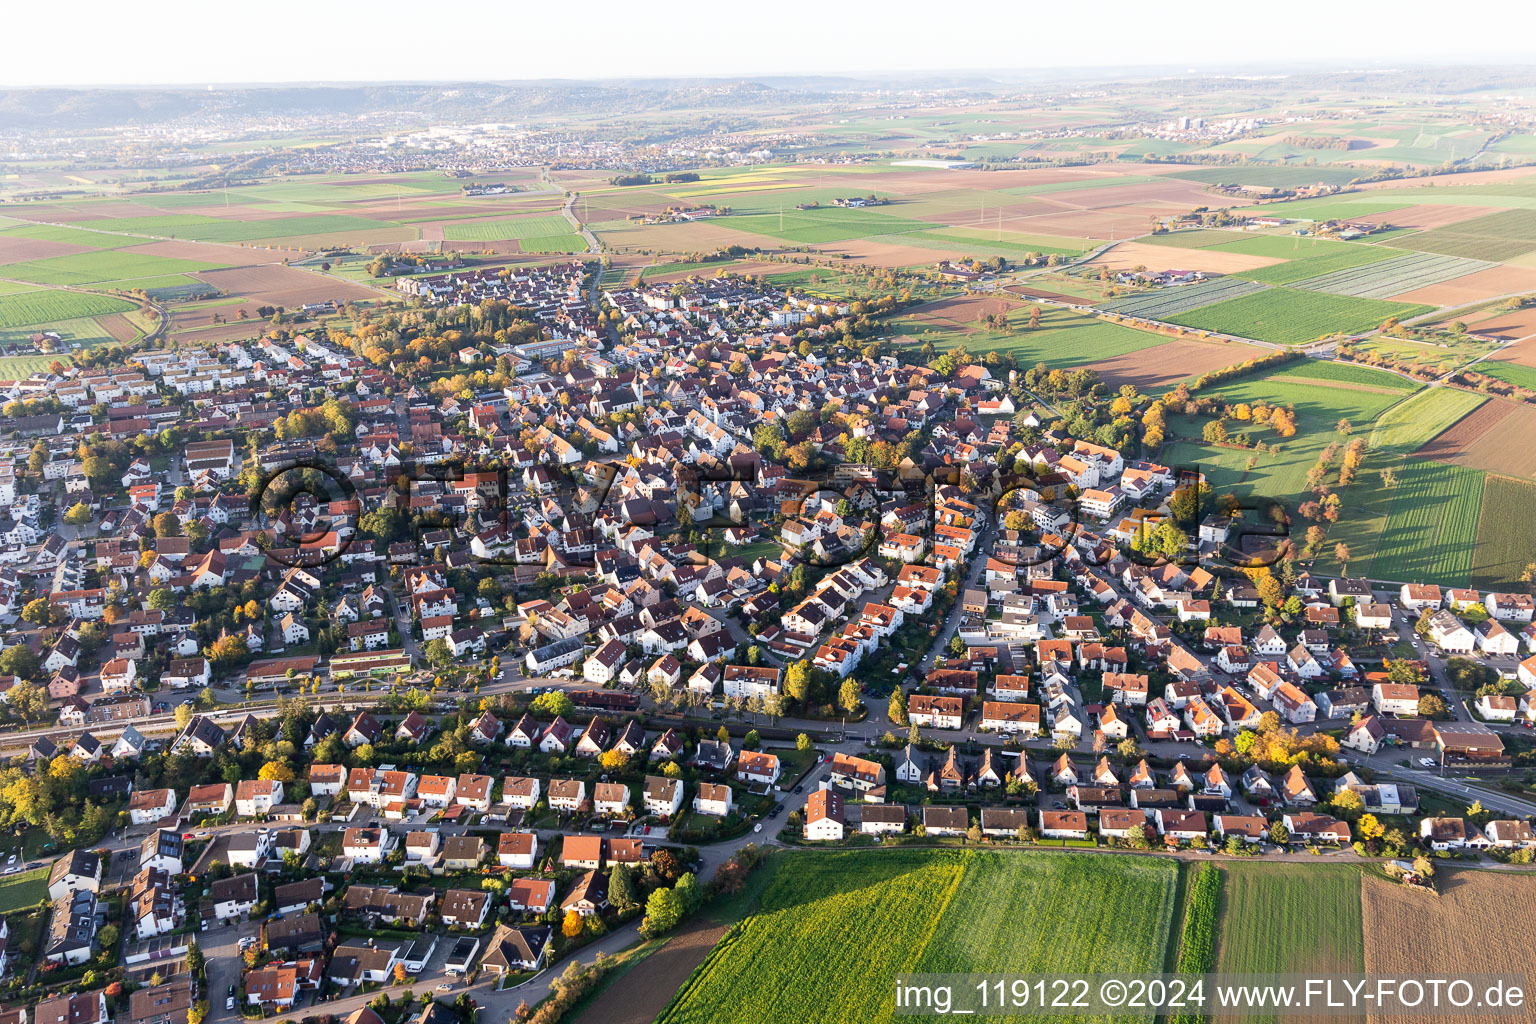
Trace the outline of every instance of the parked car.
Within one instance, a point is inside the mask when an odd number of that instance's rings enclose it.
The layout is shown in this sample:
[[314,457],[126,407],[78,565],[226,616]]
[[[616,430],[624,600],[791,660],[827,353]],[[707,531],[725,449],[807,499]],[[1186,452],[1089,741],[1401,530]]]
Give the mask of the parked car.
[[1433,768],[1436,766],[1436,762],[1432,758],[1422,757],[1419,760],[1420,765],[1425,768]]

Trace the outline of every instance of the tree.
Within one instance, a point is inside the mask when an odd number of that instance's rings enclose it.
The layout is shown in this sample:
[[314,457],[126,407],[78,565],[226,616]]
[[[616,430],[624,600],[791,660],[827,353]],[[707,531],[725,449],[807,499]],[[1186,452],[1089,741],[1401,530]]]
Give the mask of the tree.
[[63,518],[65,523],[77,528],[82,527],[91,521],[91,509],[82,502],[78,502],[67,510]]
[[182,704],[177,706],[174,713],[176,725],[180,729],[184,729],[189,724],[193,717],[194,713],[192,706],[188,704]]
[[570,715],[574,711],[575,705],[571,698],[564,692],[556,690],[536,696],[530,704],[530,710],[536,714],[552,718],[558,716]]
[[1127,844],[1131,849],[1140,850],[1149,849],[1151,845],[1144,825],[1134,824],[1127,829],[1125,837]]
[[628,865],[622,863],[614,865],[609,878],[609,901],[615,907],[621,910],[630,908],[636,904],[636,896],[632,876]]
[[48,692],[43,687],[28,683],[16,683],[6,696],[10,709],[27,723],[46,720],[50,713]]
[[282,782],[286,784],[294,781],[295,773],[289,765],[281,761],[267,761],[258,772],[258,778],[262,780]]
[[1385,834],[1386,829],[1373,814],[1366,813],[1361,816],[1356,826],[1356,833],[1363,841],[1370,841],[1381,838]]
[[1281,821],[1276,821],[1272,825],[1269,831],[1271,841],[1277,845],[1284,845],[1288,843],[1290,839],[1290,834]]
[[1449,717],[1449,708],[1445,701],[1438,695],[1431,693],[1426,693],[1421,696],[1418,702],[1417,711],[1420,717],[1435,720],[1443,719]]
[[887,716],[890,722],[899,726],[905,726],[909,724],[906,696],[901,687],[897,686],[894,690],[888,704]]
[[860,691],[859,684],[851,678],[844,680],[839,689],[838,703],[842,710],[850,714],[856,712],[860,705]]
[[802,732],[797,735],[796,740],[796,749],[803,752],[808,750],[812,747],[812,742],[807,734]]
[[797,702],[804,703],[809,695],[812,681],[812,668],[809,661],[802,659],[791,664],[786,671],[784,686],[786,694]]
[[681,920],[683,916],[682,903],[675,889],[663,887],[652,891],[646,902],[646,912],[641,930],[648,936],[658,936],[671,931]]
[[1335,815],[1343,820],[1352,822],[1358,820],[1364,811],[1364,801],[1354,790],[1346,788],[1340,791],[1333,797],[1332,804]]
[[567,912],[562,923],[562,933],[565,937],[573,939],[581,935],[585,925],[581,915],[573,909]]
[[429,665],[440,670],[449,667],[453,662],[453,653],[447,642],[441,638],[435,638],[424,645],[423,652]]

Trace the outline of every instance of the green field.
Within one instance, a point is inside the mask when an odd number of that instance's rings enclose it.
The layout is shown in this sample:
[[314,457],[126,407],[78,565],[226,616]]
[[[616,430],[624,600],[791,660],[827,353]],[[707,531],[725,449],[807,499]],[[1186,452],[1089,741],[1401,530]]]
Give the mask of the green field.
[[1470,580],[1472,586],[1484,589],[1506,590],[1520,588],[1519,578],[1526,565],[1536,560],[1536,538],[1528,524],[1529,510],[1536,506],[1536,483],[1489,473],[1484,484]]
[[641,268],[640,279],[681,273],[695,275],[713,276],[717,270],[730,268],[741,261],[732,259],[715,261],[666,263]]
[[1485,359],[1468,368],[1472,371],[1483,374],[1529,390],[1536,391],[1536,369],[1522,364],[1500,360]]
[[[1231,276],[1269,284],[1288,284],[1336,271],[1390,259],[1394,256],[1393,251],[1379,247],[1345,243],[1330,243],[1346,247],[1313,252],[1310,248],[1301,248],[1284,263],[1236,273]],[[1261,255],[1282,255],[1279,253],[1262,253]],[[1219,245],[1218,249],[1227,249],[1232,247]]]
[[0,328],[12,328],[48,324],[61,321],[129,311],[137,308],[135,303],[113,297],[79,292],[43,290],[35,290],[0,295]]
[[33,906],[47,897],[48,868],[39,868],[33,871],[15,874],[0,880],[0,915]]
[[1302,344],[1330,334],[1348,334],[1374,329],[1389,317],[1406,318],[1433,310],[1431,306],[1367,299],[1350,298],[1278,287],[1169,316],[1168,320],[1188,327],[1280,344]]
[[[1042,307],[1041,327],[1033,331],[1027,329],[1028,307],[1020,306],[1010,312],[1009,321],[1014,327],[1013,334],[991,330],[964,330],[920,322],[904,317],[892,321],[891,329],[917,343],[930,341],[941,351],[960,343],[977,355],[987,351],[1012,352],[1021,368],[1043,361],[1054,368],[1089,366],[1104,360],[1168,343],[1169,337],[1118,325],[1070,310],[1052,307]],[[1245,347],[1234,352],[1232,362],[1240,362],[1253,351]],[[914,359],[919,358],[916,347],[904,350]]]
[[[1219,973],[1283,973],[1352,974],[1364,972],[1364,941],[1360,889],[1362,873],[1359,867],[1324,864],[1269,864],[1225,862],[1220,865],[1222,881],[1215,970]],[[1275,1020],[1273,1015],[1253,1015],[1247,1020]]]
[[1428,460],[1405,459],[1398,484],[1393,493],[1391,509],[1368,569],[1359,564],[1360,554],[1352,551],[1360,570],[1377,579],[1406,582],[1434,581],[1449,586],[1467,586],[1479,537],[1479,518],[1482,507],[1485,474],[1479,470]]
[[736,214],[715,221],[723,226],[800,244],[818,244],[923,230],[935,227],[932,223],[858,209],[825,207],[811,210],[786,209],[782,213]]
[[48,224],[6,227],[0,235],[10,238],[21,238],[65,243],[101,249],[108,249],[143,244],[144,239],[126,237],[101,232]]
[[577,233],[569,233],[527,237],[519,240],[519,250],[528,253],[576,253],[585,252],[588,247],[584,238]]
[[1356,364],[1328,361],[1309,360],[1304,362],[1286,365],[1270,379],[1289,380],[1306,379],[1324,381],[1333,381],[1393,391],[1413,392],[1423,386],[1418,382],[1409,380],[1397,374]]
[[[1326,380],[1283,380],[1277,379],[1307,364],[1291,364],[1277,368],[1271,375],[1232,382],[1212,390],[1230,404],[1264,402],[1294,407],[1298,431],[1292,438],[1280,438],[1268,427],[1229,421],[1231,434],[1248,433],[1252,442],[1262,441],[1272,449],[1265,452],[1207,444],[1199,440],[1207,419],[1169,416],[1169,435],[1190,439],[1171,442],[1162,450],[1158,461],[1170,465],[1199,467],[1219,493],[1231,492],[1243,497],[1261,496],[1288,502],[1298,501],[1308,494],[1307,473],[1328,444],[1346,444],[1351,438],[1336,431],[1339,420],[1348,419],[1357,435],[1402,397],[1403,392],[1333,386]],[[1368,456],[1360,481],[1375,468]],[[1355,488],[1345,490],[1346,502]]]
[[483,241],[554,236],[572,233],[570,223],[563,215],[556,214],[544,216],[507,217],[446,224],[444,228],[444,237],[449,240],[470,240]]
[[322,234],[343,237],[348,233],[397,226],[392,222],[342,215],[321,214],[246,221],[189,214],[157,217],[107,219],[81,222],[82,226],[95,230],[131,233],[141,235],[218,242],[239,242]]
[[13,265],[5,268],[7,276],[40,284],[81,285],[183,274],[219,268],[225,264],[203,263],[187,260],[107,250],[62,256]]
[[1039,972],[1083,970],[1141,972],[1161,970],[1173,915],[1178,869],[1172,861],[1065,854],[993,854],[977,852],[878,851],[861,853],[809,853],[776,858],[765,870],[776,872],[761,893],[760,909],[726,937],[657,1019],[662,1024],[724,1022],[889,1021],[893,1016],[893,979],[903,972]]
[[1179,170],[1171,173],[1168,177],[1202,182],[1208,184],[1232,184],[1285,189],[1314,184],[1344,185],[1358,177],[1361,172],[1346,168],[1339,169],[1311,166],[1268,165],[1253,163],[1241,167]]
[[1374,451],[1391,451],[1403,455],[1416,450],[1482,404],[1484,397],[1457,389],[1440,387],[1430,388],[1395,406],[1375,420],[1368,442],[1369,448]]
[[1536,210],[1518,209],[1500,211],[1444,227],[1419,232],[1393,242],[1394,246],[1426,252],[1496,261],[1508,260],[1536,249]]

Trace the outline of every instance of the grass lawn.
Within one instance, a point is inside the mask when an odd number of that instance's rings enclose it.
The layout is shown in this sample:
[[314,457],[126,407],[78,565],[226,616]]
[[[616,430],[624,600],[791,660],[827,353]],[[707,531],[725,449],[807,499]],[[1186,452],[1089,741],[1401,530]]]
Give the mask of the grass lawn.
[[32,871],[0,878],[0,913],[8,913],[34,905],[47,896],[47,883],[49,868],[39,868]]
[[1352,334],[1377,327],[1390,317],[1404,319],[1432,311],[1432,306],[1348,297],[1281,287],[1275,287],[1253,294],[1227,300],[1166,317],[1169,321],[1189,327],[1282,344],[1301,344],[1333,333]]
[[136,304],[119,298],[77,292],[34,289],[0,295],[0,329],[26,327],[128,311],[136,308]]
[[116,251],[103,251],[59,256],[5,267],[6,274],[11,277],[43,284],[80,285],[188,273],[218,268],[219,264]]
[[1402,454],[1414,451],[1482,404],[1485,397],[1450,388],[1429,388],[1390,409],[1376,420],[1368,440],[1369,447],[1376,451],[1391,451]]

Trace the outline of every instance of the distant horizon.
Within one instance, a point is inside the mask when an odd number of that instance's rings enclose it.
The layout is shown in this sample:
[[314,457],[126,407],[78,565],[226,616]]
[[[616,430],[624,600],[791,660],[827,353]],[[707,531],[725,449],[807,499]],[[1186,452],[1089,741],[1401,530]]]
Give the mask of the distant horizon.
[[1074,11],[979,0],[959,19],[939,16],[931,5],[897,0],[874,15],[805,0],[782,0],[768,13],[735,11],[683,0],[658,8],[594,5],[578,14],[546,9],[517,10],[479,2],[462,4],[449,19],[422,18],[421,9],[402,0],[378,0],[361,19],[356,9],[275,0],[248,16],[226,22],[187,0],[166,0],[130,15],[148,34],[129,49],[118,32],[79,32],[79,25],[121,25],[122,9],[87,0],[63,14],[32,4],[11,14],[12,39],[43,41],[68,30],[68,50],[48,45],[17,47],[0,70],[0,89],[156,89],[682,80],[734,80],[771,77],[884,78],[949,75],[992,75],[1025,78],[1120,69],[1252,73],[1261,68],[1351,71],[1388,67],[1536,64],[1536,50],[1508,30],[1529,18],[1527,5],[1498,0],[1448,17],[1444,6],[1413,0],[1384,11],[1374,5],[1304,2],[1280,20],[1251,9],[1217,13],[1188,4],[1188,20],[1177,10],[1116,2],[1087,16]]

